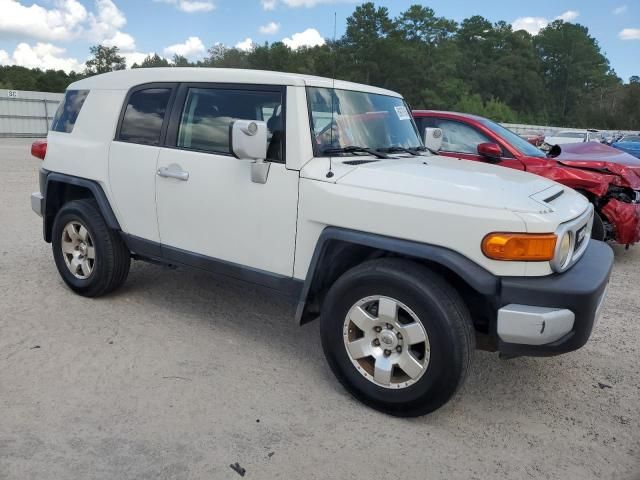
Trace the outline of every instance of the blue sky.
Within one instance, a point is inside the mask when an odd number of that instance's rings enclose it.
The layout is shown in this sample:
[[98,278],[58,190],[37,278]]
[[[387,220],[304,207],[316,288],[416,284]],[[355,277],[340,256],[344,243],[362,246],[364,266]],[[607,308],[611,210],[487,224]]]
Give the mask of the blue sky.
[[[140,61],[147,53],[156,52],[169,58],[177,51],[193,59],[201,58],[212,44],[219,43],[246,48],[253,42],[259,43],[283,40],[294,48],[299,45],[319,43],[333,35],[333,13],[337,13],[338,37],[344,32],[346,19],[359,2],[351,0],[39,0],[35,2],[16,0],[0,0],[0,64],[16,64],[49,68],[79,69],[87,58],[89,45],[101,43],[119,46],[129,62]],[[387,0],[374,3],[386,6],[393,17],[416,2],[431,7],[439,15],[459,21],[476,14],[482,15],[492,21],[504,20],[533,33],[547,22],[559,17],[587,26],[606,54],[617,73],[626,81],[632,75],[640,75],[640,2],[636,0],[545,0],[518,2],[503,0],[435,0],[427,2],[404,0]]]

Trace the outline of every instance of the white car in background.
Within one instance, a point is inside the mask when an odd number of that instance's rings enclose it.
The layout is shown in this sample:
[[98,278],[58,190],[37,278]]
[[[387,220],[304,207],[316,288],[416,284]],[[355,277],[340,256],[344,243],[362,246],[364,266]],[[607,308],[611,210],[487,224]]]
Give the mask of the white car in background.
[[587,130],[571,130],[561,131],[551,136],[546,136],[545,143],[552,146],[555,145],[560,145],[573,143],[594,142],[602,142],[602,133],[597,130],[589,129]]

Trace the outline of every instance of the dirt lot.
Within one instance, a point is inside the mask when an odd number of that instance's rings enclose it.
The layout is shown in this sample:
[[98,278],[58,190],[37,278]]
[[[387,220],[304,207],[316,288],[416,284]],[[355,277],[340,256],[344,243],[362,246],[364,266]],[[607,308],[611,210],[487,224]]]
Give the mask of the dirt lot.
[[30,209],[29,194],[37,189],[38,160],[27,156],[29,141],[0,139],[0,424],[0,479],[240,479],[229,465],[238,461],[251,479],[372,478],[483,479],[640,479],[640,247],[616,250],[616,263],[604,314],[585,349],[558,358],[499,360],[497,355],[477,352],[471,377],[455,400],[433,415],[415,419],[395,419],[367,409],[351,398],[332,376],[323,358],[316,323],[300,328],[293,325],[293,309],[282,300],[189,269],[169,270],[136,261],[124,289],[106,298],[90,300],[72,294],[58,278],[48,245],[41,240],[41,221]]

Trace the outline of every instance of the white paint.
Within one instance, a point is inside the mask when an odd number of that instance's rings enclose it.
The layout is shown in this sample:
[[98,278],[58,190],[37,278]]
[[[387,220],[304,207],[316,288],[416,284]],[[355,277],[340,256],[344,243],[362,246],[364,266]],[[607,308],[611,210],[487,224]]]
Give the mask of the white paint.
[[[547,179],[519,171],[481,163],[436,156],[394,155],[393,159],[356,166],[343,163],[353,157],[333,159],[333,177],[327,177],[330,159],[313,157],[306,93],[306,86],[332,87],[332,79],[293,74],[229,69],[198,69],[170,68],[125,71],[96,76],[76,82],[70,88],[91,90],[72,134],[51,133],[45,168],[98,181],[103,187],[125,232],[163,244],[273,273],[304,279],[320,233],[329,225],[447,247],[458,252],[498,276],[545,275],[552,273],[548,262],[502,262],[488,259],[481,253],[481,240],[492,231],[530,232],[554,232],[560,224],[581,215],[589,205],[584,197]],[[287,87],[286,124],[286,164],[272,163],[266,184],[251,182],[251,162],[226,155],[126,144],[112,141],[127,90],[142,83],[183,81],[283,85]],[[336,81],[336,88],[400,96],[396,93],[365,85]],[[156,176],[157,169],[173,166],[190,174],[187,181]],[[564,193],[550,205],[541,201],[537,193],[554,188],[564,188]]]

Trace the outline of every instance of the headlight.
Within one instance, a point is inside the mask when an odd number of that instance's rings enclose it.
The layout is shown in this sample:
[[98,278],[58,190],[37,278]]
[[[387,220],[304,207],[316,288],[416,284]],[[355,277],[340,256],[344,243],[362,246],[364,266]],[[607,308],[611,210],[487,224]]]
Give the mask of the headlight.
[[563,234],[563,235],[559,243],[556,255],[556,264],[562,268],[565,266],[571,255],[573,246],[572,245],[572,233],[568,231]]

